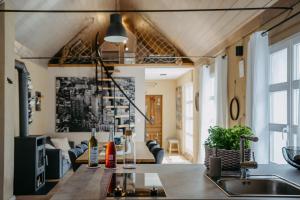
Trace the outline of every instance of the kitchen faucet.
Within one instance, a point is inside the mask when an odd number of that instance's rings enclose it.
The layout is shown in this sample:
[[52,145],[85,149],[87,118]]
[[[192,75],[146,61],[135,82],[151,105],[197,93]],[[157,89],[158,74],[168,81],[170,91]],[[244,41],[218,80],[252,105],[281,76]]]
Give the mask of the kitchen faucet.
[[241,136],[240,139],[240,162],[241,174],[241,178],[243,179],[247,178],[248,174],[247,173],[248,169],[256,169],[258,165],[256,161],[255,162],[254,151],[253,154],[253,161],[246,161],[245,158],[245,144],[247,140],[251,141],[256,142],[258,141],[258,137]]

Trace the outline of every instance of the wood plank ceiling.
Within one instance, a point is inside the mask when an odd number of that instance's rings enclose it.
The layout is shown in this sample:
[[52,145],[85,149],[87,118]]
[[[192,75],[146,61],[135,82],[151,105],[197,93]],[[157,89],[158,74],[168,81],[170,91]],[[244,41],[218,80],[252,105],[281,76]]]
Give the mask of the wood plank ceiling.
[[[210,12],[174,13],[141,13],[142,16],[149,21],[179,49],[186,55],[192,56],[193,55],[200,56],[205,55],[211,50],[219,44],[223,42],[233,33],[263,11],[252,10],[254,11],[232,11]],[[105,13],[89,14],[85,13],[75,14],[62,13],[58,14],[42,13],[18,13],[16,17],[16,40],[23,45],[34,52],[35,56],[52,56],[65,44],[93,19],[95,23],[99,23],[99,30],[105,31],[108,23],[109,14]],[[261,7],[270,6],[277,2],[277,0],[178,0],[158,0],[154,1],[144,0],[120,0],[120,9],[166,9],[213,8]],[[76,0],[12,0],[16,9],[115,9],[115,1],[109,0]],[[124,18],[129,19],[135,26],[139,25],[135,14],[125,13]]]

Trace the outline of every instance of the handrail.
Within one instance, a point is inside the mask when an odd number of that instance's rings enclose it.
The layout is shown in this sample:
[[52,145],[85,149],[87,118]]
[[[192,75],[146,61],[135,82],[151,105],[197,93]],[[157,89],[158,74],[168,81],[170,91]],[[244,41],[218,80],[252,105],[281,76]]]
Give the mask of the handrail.
[[[99,33],[97,33],[96,38],[95,46],[96,52],[96,70],[97,68],[97,64],[100,64],[97,62],[100,62],[101,67],[103,67],[108,78],[111,79],[114,84],[120,91],[125,97],[129,102],[132,106],[133,105],[136,110],[151,124],[153,124],[151,120],[141,111],[138,107],[128,96],[121,87],[115,80],[111,75],[109,72],[109,71],[105,65],[101,57],[99,50],[98,37],[99,39]],[[98,83],[98,81],[97,79],[96,82],[96,83]],[[98,88],[98,84],[97,85]]]

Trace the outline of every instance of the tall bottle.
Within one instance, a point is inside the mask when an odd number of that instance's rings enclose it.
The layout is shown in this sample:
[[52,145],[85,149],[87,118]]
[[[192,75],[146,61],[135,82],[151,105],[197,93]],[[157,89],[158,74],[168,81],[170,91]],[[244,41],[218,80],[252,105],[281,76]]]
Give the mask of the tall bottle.
[[132,131],[130,130],[126,130],[125,133],[124,149],[123,156],[123,168],[126,169],[132,169],[136,168],[136,152],[135,143],[133,137]]
[[113,134],[114,133],[110,132],[109,139],[109,140],[106,146],[105,163],[105,167],[108,168],[116,168],[116,150]]
[[95,137],[96,133],[96,129],[94,127],[92,130],[91,137],[89,141],[88,150],[88,166],[91,167],[98,167],[98,152],[99,154],[98,147],[98,142],[96,138]]

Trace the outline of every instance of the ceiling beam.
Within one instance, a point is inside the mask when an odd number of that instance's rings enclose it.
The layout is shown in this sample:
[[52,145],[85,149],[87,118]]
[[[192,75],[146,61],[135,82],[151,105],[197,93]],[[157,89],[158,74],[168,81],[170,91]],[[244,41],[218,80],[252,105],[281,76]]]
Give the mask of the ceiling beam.
[[0,12],[27,13],[117,13],[159,13],[190,12],[212,12],[233,11],[241,11],[262,10],[292,10],[292,8],[290,7],[278,7],[273,6],[269,7],[255,7],[233,8],[219,8],[187,9],[134,9],[136,10],[131,9],[107,10],[103,9],[91,10],[72,10],[60,9],[56,10],[56,9],[51,10],[43,9],[4,9],[0,10]]
[[[194,64],[192,63],[187,63],[177,64],[169,63],[167,64],[107,64],[108,66],[119,67],[140,67],[157,68],[194,68]],[[95,64],[48,64],[48,67],[95,67]]]

